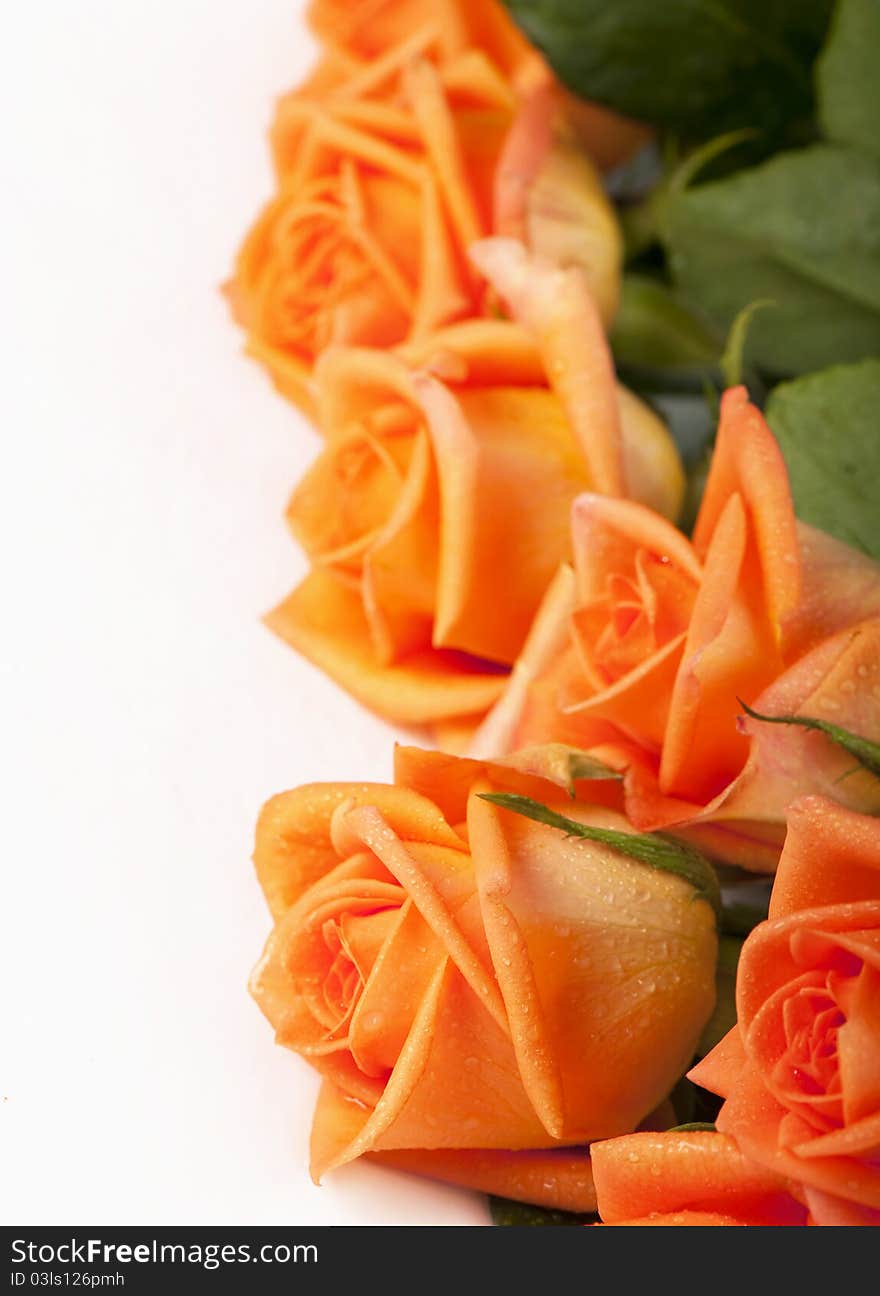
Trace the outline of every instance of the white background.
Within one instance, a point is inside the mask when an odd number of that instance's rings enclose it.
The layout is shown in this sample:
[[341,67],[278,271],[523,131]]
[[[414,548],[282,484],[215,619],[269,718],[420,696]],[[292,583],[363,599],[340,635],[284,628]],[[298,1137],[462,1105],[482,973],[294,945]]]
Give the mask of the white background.
[[486,1223],[480,1199],[364,1164],[340,1171],[317,1190],[307,1177],[307,1138],[316,1081],[302,1060],[278,1048],[244,987],[269,927],[249,863],[255,814],[269,794],[312,778],[389,778],[392,734],[262,629],[259,616],[291,587],[303,569],[281,519],[288,491],[317,449],[315,437],[245,358],[218,291],[242,233],[271,188],[265,134],[274,96],[298,80],[312,54],[297,0],[28,0],[5,13],[0,61],[2,297],[0,661],[2,665],[2,1031],[0,1035],[0,1220],[5,1223],[128,1224]]

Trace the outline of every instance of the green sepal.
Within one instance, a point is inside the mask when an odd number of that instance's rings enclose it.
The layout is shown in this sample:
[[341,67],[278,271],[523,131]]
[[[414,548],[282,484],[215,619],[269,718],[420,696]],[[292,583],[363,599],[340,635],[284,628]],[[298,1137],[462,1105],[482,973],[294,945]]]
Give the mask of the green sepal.
[[822,733],[851,756],[875,777],[880,777],[880,744],[864,738],[842,727],[820,719],[799,715],[771,716],[759,713],[738,698],[740,705],[748,716],[760,722],[776,724],[791,725]]
[[680,877],[694,889],[697,899],[705,900],[712,908],[720,924],[721,898],[717,877],[710,863],[700,852],[676,839],[660,834],[634,834],[582,824],[552,810],[531,798],[515,793],[480,793],[481,798],[501,807],[535,821],[560,830],[570,837],[588,840],[602,844],[654,869]]

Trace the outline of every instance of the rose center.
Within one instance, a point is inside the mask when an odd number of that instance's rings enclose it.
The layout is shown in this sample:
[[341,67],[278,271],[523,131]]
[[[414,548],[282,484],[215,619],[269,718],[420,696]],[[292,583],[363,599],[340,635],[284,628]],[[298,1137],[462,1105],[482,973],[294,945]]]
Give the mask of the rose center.
[[339,573],[356,579],[361,575],[364,555],[388,523],[398,503],[413,452],[417,418],[412,408],[399,400],[376,406],[332,442],[306,475],[292,497],[288,511],[288,521],[313,563],[334,568]]
[[691,614],[695,593],[694,582],[663,555],[658,555],[643,547],[636,550],[630,571],[624,573],[617,571],[607,574],[603,591],[579,609],[573,616],[573,633],[582,660],[596,688],[608,687],[631,672],[685,631]]
[[399,911],[397,905],[383,908],[338,912],[327,916],[315,927],[304,931],[296,953],[295,974],[299,990],[325,1040],[345,1039],[349,1021],[359,1001],[380,950],[391,932]]
[[839,1033],[847,1018],[839,1005],[830,976],[823,985],[804,986],[785,1001],[782,1017],[785,1047],[773,1071],[773,1087],[786,1106],[795,1111],[819,1131],[827,1131],[843,1124],[843,1114],[838,1046]]
[[332,342],[346,340],[345,322],[340,313],[347,299],[356,299],[370,278],[371,268],[353,231],[350,215],[341,202],[332,177],[307,190],[275,229],[276,254],[274,260],[275,274],[270,287],[267,301],[271,340],[280,347],[297,351],[307,356],[316,354]]

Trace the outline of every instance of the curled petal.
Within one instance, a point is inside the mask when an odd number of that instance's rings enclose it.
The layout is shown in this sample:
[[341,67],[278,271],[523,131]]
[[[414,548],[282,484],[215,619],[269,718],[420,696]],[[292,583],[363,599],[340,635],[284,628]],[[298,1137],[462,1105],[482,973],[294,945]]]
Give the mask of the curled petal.
[[506,301],[515,319],[532,331],[540,348],[549,382],[558,396],[588,464],[595,491],[618,496],[625,493],[621,426],[613,361],[601,321],[582,272],[574,267],[564,270],[538,258],[530,258],[520,242],[496,237],[473,245],[469,250],[470,258]]
[[549,84],[538,86],[519,108],[495,169],[494,234],[522,242],[534,253],[563,268],[576,265],[583,271],[606,328],[611,324],[618,304],[623,243],[615,212],[602,187],[598,173],[582,147],[566,114],[565,100],[555,86]]
[[455,651],[424,648],[388,666],[377,662],[360,597],[329,574],[316,569],[264,621],[275,632],[365,704],[387,718],[401,724],[424,724],[453,715],[469,715],[487,710],[503,691],[505,675],[478,659]]
[[592,1145],[591,1150],[600,1215],[606,1225],[648,1220],[657,1215],[656,1223],[692,1221],[675,1217],[696,1214],[719,1215],[739,1224],[796,1225],[805,1223],[806,1211],[792,1196],[786,1179],[748,1161],[730,1137],[707,1131],[671,1131],[667,1133],[638,1133]]
[[412,1149],[372,1154],[371,1158],[382,1164],[474,1190],[536,1205],[546,1208],[581,1213],[593,1213],[597,1206],[587,1148],[520,1150],[445,1149],[433,1150]]

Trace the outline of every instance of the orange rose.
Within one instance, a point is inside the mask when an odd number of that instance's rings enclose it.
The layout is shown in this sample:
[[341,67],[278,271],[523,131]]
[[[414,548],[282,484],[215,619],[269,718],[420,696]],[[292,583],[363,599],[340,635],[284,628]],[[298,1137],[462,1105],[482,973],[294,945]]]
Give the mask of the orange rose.
[[788,832],[771,899],[769,919],[754,930],[743,945],[737,980],[737,1025],[690,1075],[692,1079],[726,1099],[717,1118],[717,1128],[733,1138],[747,1159],[796,1183],[815,1224],[880,1224],[880,821],[849,811],[824,798],[809,797],[790,807]]
[[497,808],[476,795],[483,790],[515,790],[555,803],[581,821],[627,829],[617,813],[573,803],[555,783],[530,771],[554,772],[554,751],[490,766],[433,752],[398,749],[395,785],[317,784],[278,796],[265,807],[257,830],[256,865],[276,927],[251,981],[253,993],[283,1044],[303,1054],[325,1077],[312,1129],[313,1177],[366,1154],[439,1178],[561,1208],[591,1210],[595,1203],[586,1142],[631,1129],[662,1100],[686,1064],[714,1001],[715,916],[682,879]]
[[532,48],[497,0],[434,0],[427,15],[424,0],[313,0],[309,7],[308,20],[316,34],[332,50],[343,51],[350,57],[370,64],[404,41],[431,33],[447,59],[476,48],[482,50],[508,79],[531,77],[534,67],[543,68],[543,60]]
[[594,135],[616,134],[614,125],[583,124],[497,5],[479,2],[447,5],[448,21],[413,4],[317,5],[313,16],[322,34],[339,37],[305,85],[282,99],[270,134],[279,188],[244,242],[228,292],[237,318],[247,331],[247,350],[267,366],[278,388],[310,414],[313,409],[312,366],[328,345],[389,346],[420,337],[455,320],[493,313],[483,282],[466,260],[467,246],[498,228],[527,240],[530,247],[563,265],[575,263],[583,267],[607,324],[617,307],[622,243],[616,219],[584,147]]
[[652,134],[648,128],[599,105],[577,98],[555,83],[544,59],[528,42],[497,0],[437,0],[426,18],[424,0],[315,0],[308,13],[310,24],[327,49],[325,60],[329,65],[342,60],[348,69],[394,58],[393,51],[410,41],[414,48],[422,48],[433,42],[441,61],[476,66],[479,60],[488,60],[523,98],[534,88],[550,83],[583,147],[602,170],[608,170],[631,157]]
[[429,723],[484,714],[497,698],[555,568],[569,551],[568,512],[572,501],[584,488],[631,492],[674,515],[681,499],[682,475],[676,452],[663,424],[633,395],[616,387],[607,345],[580,271],[561,271],[527,258],[518,244],[502,240],[477,245],[476,256],[521,275],[530,295],[532,333],[508,320],[471,321],[450,327],[398,353],[343,348],[327,351],[315,369],[316,405],[327,446],[293,494],[287,515],[314,568],[309,576],[267,619],[269,626],[371,708],[399,723]]
[[[684,828],[717,856],[771,872],[778,857],[787,803],[799,793],[832,789],[852,761],[821,736],[738,720],[741,699],[763,713],[816,715],[880,738],[880,697],[869,685],[880,669],[880,620],[880,590],[880,568],[874,561],[795,520],[783,458],[762,417],[741,387],[724,395],[717,445],[692,543],[656,513],[631,500],[583,496],[572,507],[574,570],[562,569],[546,597],[507,690],[477,738],[474,752],[487,755],[553,739],[593,751],[625,774],[625,812],[638,829]],[[838,791],[862,809],[880,808],[880,786],[867,775],[857,775]]]

